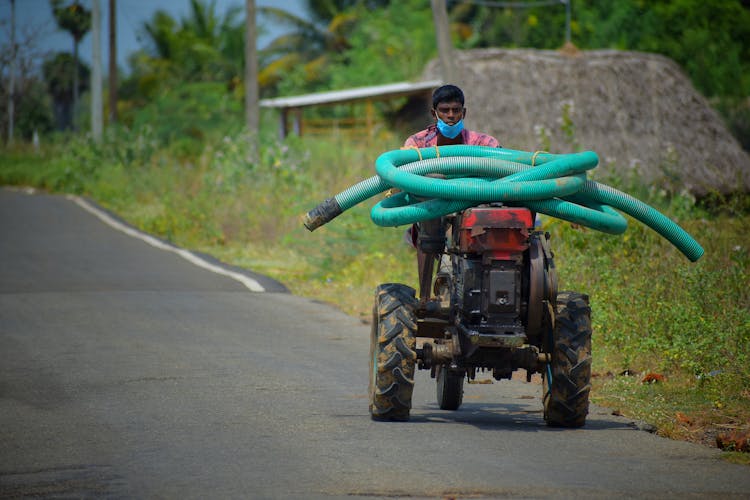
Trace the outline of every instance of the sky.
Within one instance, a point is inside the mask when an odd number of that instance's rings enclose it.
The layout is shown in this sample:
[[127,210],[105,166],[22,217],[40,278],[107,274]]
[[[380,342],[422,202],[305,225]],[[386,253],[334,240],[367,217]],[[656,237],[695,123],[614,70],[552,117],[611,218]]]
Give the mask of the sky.
[[[160,9],[169,13],[176,19],[189,16],[190,0],[116,0],[118,67],[128,72],[127,61],[128,54],[142,47],[137,36],[145,20],[150,20],[154,13]],[[36,48],[41,52],[54,51],[73,52],[73,41],[70,34],[58,28],[53,17],[49,0],[15,0],[16,34],[16,41],[20,42],[24,38],[24,34],[35,33]],[[108,64],[108,19],[109,13],[108,0],[99,0],[102,25],[101,32],[101,51],[103,72],[106,76]],[[9,46],[10,34],[11,0],[0,0],[0,46],[5,47]],[[294,13],[304,12],[306,0],[256,0],[256,7],[265,6],[279,7]],[[84,38],[79,46],[79,55],[82,61],[90,65],[92,58],[92,37],[90,31]],[[216,5],[216,11],[220,17],[231,6],[242,7],[244,19],[244,0],[214,0]],[[258,46],[261,47],[273,38],[284,32],[283,27],[268,25],[263,27],[268,34],[259,39]],[[90,10],[94,0],[80,0],[80,3]],[[261,28],[260,18],[257,26]],[[203,0],[208,3],[212,0]]]

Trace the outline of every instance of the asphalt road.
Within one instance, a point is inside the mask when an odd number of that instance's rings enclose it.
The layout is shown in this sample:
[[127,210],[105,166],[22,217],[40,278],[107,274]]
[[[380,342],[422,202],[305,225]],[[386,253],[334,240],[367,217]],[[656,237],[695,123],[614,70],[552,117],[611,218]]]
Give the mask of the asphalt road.
[[665,439],[635,429],[630,421],[595,407],[583,430],[547,429],[541,415],[541,386],[519,382],[469,385],[461,411],[440,411],[434,399],[435,385],[426,372],[418,372],[411,423],[375,423],[368,416],[366,394],[369,327],[327,305],[291,295],[268,279],[245,272],[267,291],[253,292],[239,280],[198,267],[175,252],[162,250],[115,229],[67,198],[0,189],[0,497],[70,498],[501,498],[750,498],[750,467],[722,463],[717,450]]

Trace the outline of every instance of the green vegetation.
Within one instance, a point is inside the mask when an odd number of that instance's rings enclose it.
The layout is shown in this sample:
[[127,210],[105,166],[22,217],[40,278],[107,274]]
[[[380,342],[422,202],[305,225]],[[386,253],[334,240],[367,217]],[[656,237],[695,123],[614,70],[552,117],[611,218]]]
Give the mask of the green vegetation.
[[[136,132],[121,131],[99,145],[68,136],[36,153],[29,149],[6,151],[0,155],[0,183],[37,186],[44,189],[88,195],[141,229],[191,249],[212,254],[222,260],[272,276],[285,284],[295,293],[328,302],[365,321],[369,319],[373,289],[381,282],[417,283],[414,253],[403,241],[404,228],[380,228],[371,223],[367,201],[311,234],[301,225],[301,215],[326,198],[373,174],[373,163],[378,154],[400,146],[395,136],[369,147],[332,138],[302,139],[294,137],[282,143],[264,135],[257,153],[243,133],[206,134],[191,155],[179,141],[165,148],[149,127]],[[663,435],[705,442],[721,430],[743,427],[750,419],[750,292],[746,282],[750,271],[750,238],[746,235],[750,218],[746,196],[708,208],[696,207],[693,199],[615,179],[599,178],[642,199],[678,221],[706,248],[706,255],[694,264],[658,235],[634,220],[624,235],[612,236],[576,227],[556,219],[546,218],[543,227],[551,233],[562,288],[590,293],[593,311],[596,385],[593,399],[623,413],[656,424]],[[655,383],[642,383],[648,373]]]
[[670,198],[658,192],[646,192],[632,186],[627,191],[649,202],[674,219],[704,246],[706,253],[697,263],[690,263],[665,240],[643,225],[633,220],[623,236],[593,234],[557,220],[548,221],[548,229],[552,234],[562,286],[590,293],[593,312],[596,381],[594,400],[623,413],[655,424],[662,435],[713,444],[716,433],[736,428],[746,430],[750,417],[750,295],[747,278],[750,267],[750,243],[745,226],[750,220],[749,212],[736,213],[726,207],[709,211],[692,206],[692,201],[680,195]]

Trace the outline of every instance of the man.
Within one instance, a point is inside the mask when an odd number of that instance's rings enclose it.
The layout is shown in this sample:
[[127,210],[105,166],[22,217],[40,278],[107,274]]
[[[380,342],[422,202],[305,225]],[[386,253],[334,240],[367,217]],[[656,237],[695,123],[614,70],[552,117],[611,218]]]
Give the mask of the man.
[[419,148],[458,144],[499,147],[499,143],[497,139],[489,135],[465,129],[463,123],[466,113],[464,94],[460,88],[454,85],[445,85],[438,88],[433,92],[431,114],[436,122],[425,129],[409,137],[404,144],[404,148],[410,148],[415,147]]
[[[436,122],[427,128],[409,137],[404,144],[403,148],[414,148],[437,147],[445,145],[470,145],[494,147],[500,147],[496,137],[466,129],[463,123],[466,113],[464,94],[460,88],[454,85],[445,85],[438,88],[433,92],[431,114]],[[450,266],[448,259],[439,257],[443,254],[443,247],[446,236],[446,225],[444,220],[439,218],[415,224],[407,231],[407,239],[417,250],[417,257],[419,276],[419,296],[423,299],[428,297],[435,259],[442,260],[435,292],[439,295],[446,293],[446,281]],[[425,246],[420,240],[434,241],[440,249],[434,248],[428,253],[422,250]]]

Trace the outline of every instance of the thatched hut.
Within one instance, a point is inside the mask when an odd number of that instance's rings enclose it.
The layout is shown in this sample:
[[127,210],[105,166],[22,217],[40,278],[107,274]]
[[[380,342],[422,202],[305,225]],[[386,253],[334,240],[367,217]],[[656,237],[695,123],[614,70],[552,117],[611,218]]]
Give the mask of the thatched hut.
[[[750,190],[750,157],[728,130],[721,118],[696,90],[678,65],[668,58],[654,54],[606,50],[597,51],[512,49],[481,49],[455,52],[460,78],[456,83],[464,89],[467,97],[467,127],[495,134],[504,147],[525,150],[545,150],[562,153],[578,150],[595,150],[600,156],[600,169],[617,169],[620,175],[635,174],[645,182],[678,191],[686,190],[699,198],[715,190],[723,194]],[[439,78],[439,61],[429,62],[424,75],[425,80]]]

